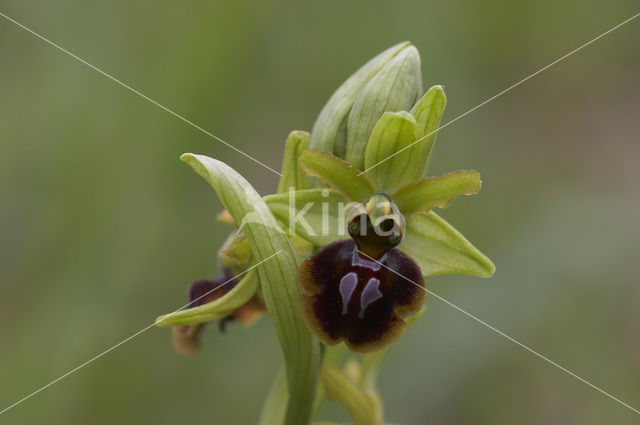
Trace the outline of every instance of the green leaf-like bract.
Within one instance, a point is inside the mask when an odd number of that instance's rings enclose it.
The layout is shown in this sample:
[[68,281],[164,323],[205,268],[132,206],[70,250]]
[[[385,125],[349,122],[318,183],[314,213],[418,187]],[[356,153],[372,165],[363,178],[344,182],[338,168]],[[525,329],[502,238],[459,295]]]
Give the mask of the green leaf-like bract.
[[255,294],[258,284],[258,277],[255,270],[249,270],[241,279],[239,283],[229,292],[220,298],[200,306],[186,309],[164,315],[157,318],[155,322],[157,326],[162,327],[191,325],[221,319],[250,300]]
[[359,170],[345,161],[330,153],[325,151],[315,149],[311,149],[304,152],[300,158],[299,163],[300,167],[307,175],[319,178],[325,185],[342,193],[347,199],[357,202],[364,202],[376,193],[376,188],[374,183],[364,174],[360,174]]
[[485,277],[491,276],[495,270],[493,263],[476,248],[461,234],[452,226],[433,212],[416,214],[406,217],[407,224],[405,238],[398,248],[408,254],[419,266],[424,276],[448,274],[464,274]]
[[397,188],[391,192],[391,198],[398,207],[405,217],[420,212],[427,212],[437,206],[442,208],[448,206],[456,196],[463,195],[469,195],[477,193],[480,189],[481,185],[480,175],[475,171],[470,171],[462,170],[445,174],[441,177],[432,177],[421,179]]
[[248,240],[256,262],[264,261],[257,268],[265,304],[269,312],[284,353],[288,385],[290,396],[285,425],[299,425],[308,423],[315,390],[321,356],[319,344],[311,335],[303,321],[299,310],[300,296],[297,280],[297,272],[300,261],[289,239],[279,226],[266,204],[252,186],[232,168],[222,162],[205,156],[190,154],[185,154],[180,158],[186,162],[212,186],[223,204],[237,223],[244,223],[242,229]]
[[[422,128],[417,123],[415,118],[410,113],[403,111],[399,112],[386,112],[375,125],[366,148],[364,170],[371,168],[367,173],[381,191],[388,193],[395,187],[409,183],[418,179],[423,167],[424,159],[414,152],[420,143],[411,146],[412,143],[422,137]],[[402,151],[405,147],[409,148]]]

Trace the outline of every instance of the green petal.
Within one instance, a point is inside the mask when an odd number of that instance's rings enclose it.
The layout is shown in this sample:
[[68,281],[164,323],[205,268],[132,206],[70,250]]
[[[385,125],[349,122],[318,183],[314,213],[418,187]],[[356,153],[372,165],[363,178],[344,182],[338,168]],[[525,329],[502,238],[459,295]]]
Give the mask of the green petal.
[[359,169],[363,169],[365,156],[365,149],[373,128],[384,112],[391,111],[408,111],[414,103],[421,87],[420,56],[415,46],[409,46],[390,60],[378,74],[367,83],[354,104],[348,118],[345,160]]
[[395,56],[411,44],[407,42],[403,42],[389,48],[377,55],[354,73],[337,89],[323,108],[315,122],[311,134],[310,147],[331,152],[341,157],[344,157],[346,138],[346,120],[351,109],[359,94],[367,83]]
[[257,272],[252,269],[247,272],[236,286],[229,292],[220,298],[206,304],[196,307],[186,309],[164,315],[157,318],[155,324],[160,327],[180,326],[196,324],[224,318],[234,310],[238,308],[250,300],[254,295],[258,286],[258,279]]
[[307,190],[265,196],[264,200],[277,220],[284,224],[291,233],[295,234],[316,246],[324,246],[338,239],[347,237],[347,218],[351,209],[355,204],[347,201],[339,192],[327,189],[309,189]]
[[381,407],[377,398],[371,396],[362,391],[353,380],[338,367],[331,364],[325,364],[322,369],[322,380],[325,392],[328,399],[343,404],[349,412],[352,418],[354,425],[379,425],[382,421],[382,417]]
[[443,208],[448,206],[452,201],[454,197],[461,195],[469,195],[477,193],[481,187],[481,180],[478,172],[462,170],[445,174],[441,177],[431,177],[416,181],[397,188],[391,193],[391,197],[402,213],[406,216],[421,212],[427,212],[437,206]]
[[446,97],[442,86],[437,85],[430,88],[425,94],[414,106],[411,110],[411,114],[416,118],[418,125],[422,127],[423,134],[428,137],[416,144],[411,149],[417,157],[421,158],[422,167],[419,171],[418,177],[426,177],[431,153],[436,140],[437,134],[436,130],[439,128],[446,104]]
[[223,204],[237,223],[241,223],[241,227],[249,242],[255,261],[264,263],[257,267],[263,298],[273,323],[284,353],[290,399],[285,422],[286,425],[298,425],[309,422],[321,357],[319,344],[311,335],[303,321],[299,308],[301,295],[298,287],[297,274],[300,259],[286,234],[278,225],[266,204],[252,186],[232,168],[221,162],[205,156],[190,154],[185,154],[180,158],[186,162],[212,186]]
[[407,112],[386,112],[376,124],[366,147],[365,158],[365,171],[374,165],[367,173],[381,191],[388,193],[394,188],[418,179],[423,167],[423,158],[415,154],[413,148],[418,147],[419,143],[395,155],[391,156],[422,137],[422,130],[418,125],[414,117]]
[[364,174],[360,174],[359,170],[345,161],[330,153],[325,151],[314,149],[310,149],[303,153],[299,161],[300,167],[307,175],[319,178],[327,187],[334,189],[340,192],[348,199],[355,202],[364,202],[376,193],[376,188],[373,182]]
[[416,214],[406,217],[407,227],[404,239],[399,248],[410,256],[419,266],[424,276],[448,274],[464,274],[485,277],[491,276],[495,270],[493,263],[477,249],[461,234],[452,226],[433,212]]
[[308,186],[308,178],[300,169],[298,165],[299,158],[303,151],[309,147],[309,133],[302,131],[292,131],[287,138],[284,153],[280,179],[277,192],[282,193],[287,191],[291,188],[298,190],[306,189]]

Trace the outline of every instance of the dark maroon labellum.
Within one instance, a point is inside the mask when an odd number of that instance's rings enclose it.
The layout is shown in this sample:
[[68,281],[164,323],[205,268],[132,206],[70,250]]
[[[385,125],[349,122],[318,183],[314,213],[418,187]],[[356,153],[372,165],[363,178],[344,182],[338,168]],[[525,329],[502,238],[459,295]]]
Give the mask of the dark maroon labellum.
[[425,299],[424,283],[420,269],[410,257],[398,250],[391,248],[383,252],[376,261],[357,249],[355,240],[345,239],[329,244],[303,262],[299,274],[303,296],[301,309],[304,318],[311,331],[325,344],[334,345],[343,340],[353,352],[367,353],[384,349],[395,341],[404,333],[406,326],[404,319],[418,312],[423,306]]

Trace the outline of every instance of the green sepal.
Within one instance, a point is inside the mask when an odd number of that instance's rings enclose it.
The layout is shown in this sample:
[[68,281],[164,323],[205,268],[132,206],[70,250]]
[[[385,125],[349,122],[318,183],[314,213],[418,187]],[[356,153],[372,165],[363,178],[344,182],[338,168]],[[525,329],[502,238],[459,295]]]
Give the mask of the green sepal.
[[322,109],[315,122],[311,133],[310,148],[320,149],[334,153],[340,157],[344,157],[346,138],[346,122],[350,111],[359,94],[368,82],[395,56],[411,44],[408,42],[402,42],[387,49],[370,60],[353,74],[336,90]]
[[361,174],[359,170],[350,164],[334,155],[326,151],[315,149],[311,149],[304,152],[300,158],[299,163],[300,167],[307,175],[318,178],[328,187],[336,190],[340,192],[348,199],[355,202],[364,202],[376,193],[376,186],[365,174]]
[[297,272],[301,261],[286,233],[281,229],[266,204],[252,186],[232,168],[222,162],[205,156],[190,154],[185,154],[180,158],[186,162],[213,187],[221,201],[236,223],[241,223],[241,228],[248,240],[256,263],[261,263],[257,268],[264,301],[275,328],[284,354],[288,385],[290,393],[285,425],[308,424],[321,360],[321,351],[318,341],[313,338],[302,319],[299,307],[301,294],[298,287]]
[[259,278],[255,270],[249,270],[232,290],[220,298],[200,306],[186,309],[160,316],[155,320],[155,324],[160,327],[165,327],[191,325],[221,319],[227,316],[236,309],[248,302],[254,295],[258,287]]
[[298,160],[300,156],[309,146],[309,133],[302,131],[292,131],[287,138],[285,146],[281,171],[277,192],[282,194],[291,188],[295,190],[307,189],[308,185],[309,179],[300,169],[298,165]]
[[367,170],[372,167],[367,173],[381,191],[388,193],[394,188],[418,179],[422,170],[424,159],[415,154],[414,150],[420,143],[410,146],[412,143],[422,137],[422,128],[418,125],[414,116],[404,111],[400,112],[388,112],[384,113],[373,129],[368,143],[366,147],[364,169]]
[[430,177],[415,181],[396,188],[390,194],[391,198],[405,217],[416,213],[429,211],[436,206],[442,208],[447,207],[457,195],[471,195],[477,193],[481,187],[481,180],[478,172],[471,170],[461,170],[454,172],[448,173],[440,177]]
[[378,425],[382,423],[382,411],[379,398],[374,395],[367,394],[358,387],[357,383],[342,370],[333,364],[325,363],[322,368],[321,376],[325,393],[328,399],[343,404],[347,409],[352,417],[353,425]]
[[446,105],[447,100],[442,86],[437,85],[430,88],[425,94],[413,107],[410,112],[416,119],[419,126],[421,126],[424,139],[412,146],[411,150],[415,156],[421,159],[421,168],[416,178],[426,177],[431,154],[437,137],[437,133]]
[[495,267],[491,261],[476,248],[460,233],[452,226],[432,211],[427,213],[419,213],[406,217],[406,230],[404,239],[398,248],[408,254],[419,266],[424,276],[451,274],[464,274],[485,277],[489,277],[495,272]]
[[281,222],[286,227],[288,231],[311,243],[316,246],[324,246],[338,239],[348,237],[346,230],[348,216],[351,209],[355,204],[347,201],[340,192],[326,189],[312,189],[265,196],[264,200],[277,220]]
[[365,149],[373,128],[384,112],[391,111],[407,111],[412,107],[421,88],[420,56],[415,46],[408,46],[389,61],[377,75],[368,82],[359,95],[352,108],[347,123],[347,135],[345,160],[359,169],[363,169],[365,157]]

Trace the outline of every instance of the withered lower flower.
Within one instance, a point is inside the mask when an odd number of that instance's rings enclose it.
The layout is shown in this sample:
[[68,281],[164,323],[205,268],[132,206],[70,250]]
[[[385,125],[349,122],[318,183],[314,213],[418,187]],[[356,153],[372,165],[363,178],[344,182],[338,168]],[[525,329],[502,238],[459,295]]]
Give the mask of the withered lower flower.
[[384,349],[395,341],[404,333],[406,326],[404,319],[418,312],[423,306],[425,299],[424,283],[420,269],[410,257],[395,248],[402,239],[404,228],[404,218],[385,195],[375,195],[369,201],[354,208],[349,220],[348,228],[351,239],[339,240],[326,246],[303,262],[299,275],[303,297],[301,307],[302,314],[311,331],[325,344],[334,345],[343,340],[352,351],[366,353]]
[[[219,299],[228,293],[237,286],[239,280],[228,274],[224,274],[209,280],[201,280],[194,282],[188,287],[187,292],[189,303],[189,308],[197,307],[214,301]],[[192,355],[198,353],[200,348],[199,336],[207,322],[190,325],[176,326],[172,327],[172,341],[175,348],[178,352],[187,355]],[[220,329],[224,332],[226,323],[233,320],[237,320],[244,325],[247,326],[256,321],[266,310],[264,306],[257,296],[253,296],[250,300],[219,320]]]

